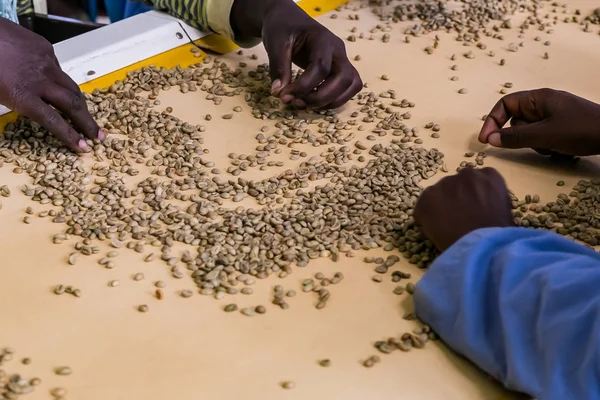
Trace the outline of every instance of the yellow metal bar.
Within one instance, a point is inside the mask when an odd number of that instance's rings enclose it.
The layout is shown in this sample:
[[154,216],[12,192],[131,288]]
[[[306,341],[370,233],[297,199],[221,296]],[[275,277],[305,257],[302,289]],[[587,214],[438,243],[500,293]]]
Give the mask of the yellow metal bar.
[[[186,44],[176,48],[141,61],[86,83],[80,85],[81,91],[90,92],[97,88],[101,88],[108,87],[116,81],[124,79],[129,72],[139,69],[145,66],[154,65],[167,68],[171,68],[178,66],[185,68],[202,61],[206,54],[201,52],[201,57],[196,57],[191,51],[193,44]],[[346,3],[349,0],[302,0],[297,4],[310,15],[314,17],[329,12]],[[236,50],[237,46],[229,40],[219,35],[214,34],[201,39],[195,42],[196,45],[220,54],[224,54]],[[17,115],[15,112],[0,116],[0,129],[3,129],[7,124],[16,120]]]
[[3,130],[6,125],[11,122],[13,122],[17,119],[18,115],[14,112],[13,112],[0,116],[0,130]]
[[102,88],[107,87],[113,84],[118,80],[123,80],[129,72],[137,70],[145,66],[154,65],[167,68],[172,68],[179,65],[184,68],[202,61],[206,54],[201,51],[201,57],[197,57],[190,51],[194,46],[191,44],[186,44],[176,48],[141,61],[83,84],[79,87],[85,92],[90,92],[97,88]]
[[350,0],[301,0],[298,4],[302,9],[310,15],[314,17],[324,14],[333,10],[341,6]]

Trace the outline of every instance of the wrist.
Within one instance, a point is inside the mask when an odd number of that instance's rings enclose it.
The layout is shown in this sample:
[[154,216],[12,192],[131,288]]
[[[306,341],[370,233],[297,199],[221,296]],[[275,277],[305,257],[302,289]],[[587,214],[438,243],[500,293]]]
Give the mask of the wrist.
[[230,17],[231,26],[236,37],[253,38],[262,38],[263,34],[263,27],[270,21],[274,20],[276,15],[280,20],[282,15],[285,15],[285,19],[293,18],[293,14],[299,11],[304,14],[302,10],[297,6],[293,0],[234,0]]

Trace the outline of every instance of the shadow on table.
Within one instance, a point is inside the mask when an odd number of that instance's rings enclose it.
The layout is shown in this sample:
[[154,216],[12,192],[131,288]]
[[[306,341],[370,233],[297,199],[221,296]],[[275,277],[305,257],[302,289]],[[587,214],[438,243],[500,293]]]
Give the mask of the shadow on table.
[[483,145],[477,139],[477,135],[474,134],[468,146],[471,151],[484,151],[487,156],[528,167],[528,168],[556,172],[563,175],[565,174],[583,179],[591,179],[600,177],[600,156],[581,157],[581,158],[562,157],[558,158],[549,156],[542,155],[531,149],[522,149],[516,150],[495,148],[487,145],[483,150]]
[[[470,382],[477,382],[476,387],[482,394],[481,398],[485,398],[489,400],[526,400],[532,398],[524,394],[511,391],[505,388],[502,384],[482,370],[476,365],[460,354],[455,352],[450,348],[440,339],[428,344],[437,346],[454,367],[464,375]],[[411,296],[403,296],[399,306],[399,310],[403,315],[407,312],[414,312],[414,303]],[[481,385],[482,377],[488,379]]]
[[469,360],[461,355],[448,348],[440,339],[435,343],[441,348],[443,353],[448,359],[459,370],[470,380],[475,381],[480,379],[482,374],[488,381],[488,385],[496,387],[496,394],[490,396],[489,390],[481,386],[482,398],[487,398],[490,400],[525,400],[532,399],[530,396],[520,393],[508,390],[502,384],[482,370]]

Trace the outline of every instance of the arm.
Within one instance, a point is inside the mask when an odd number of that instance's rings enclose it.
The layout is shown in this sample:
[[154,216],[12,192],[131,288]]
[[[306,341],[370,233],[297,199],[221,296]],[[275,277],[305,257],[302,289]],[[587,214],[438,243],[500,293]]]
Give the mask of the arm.
[[[242,47],[253,47],[262,39],[269,58],[270,72],[272,82],[271,93],[286,103],[298,108],[329,109],[340,107],[362,89],[362,82],[358,73],[347,58],[344,42],[308,15],[291,0],[145,0],[156,8],[167,12],[197,28],[207,31],[211,30],[234,40]],[[301,76],[292,82],[292,62],[306,71]]]
[[511,389],[526,393],[540,399],[600,399],[600,255],[594,251],[553,233],[522,228],[487,228],[472,232],[455,243],[438,258],[417,285],[414,298],[417,315],[432,327],[449,346],[469,359]]

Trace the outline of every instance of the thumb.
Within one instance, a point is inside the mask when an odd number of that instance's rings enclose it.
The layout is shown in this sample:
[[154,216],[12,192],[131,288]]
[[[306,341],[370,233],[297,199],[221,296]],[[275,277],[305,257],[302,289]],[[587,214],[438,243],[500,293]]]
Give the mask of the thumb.
[[290,83],[292,74],[292,54],[293,42],[290,40],[277,40],[267,47],[267,51],[270,65],[270,72],[272,84],[271,89],[271,94],[278,97],[282,89]]
[[543,123],[530,123],[532,124],[518,125],[505,128],[490,134],[487,140],[489,144],[495,147],[499,147],[512,149],[529,148],[535,148],[548,149],[551,144],[547,134],[548,130]]

